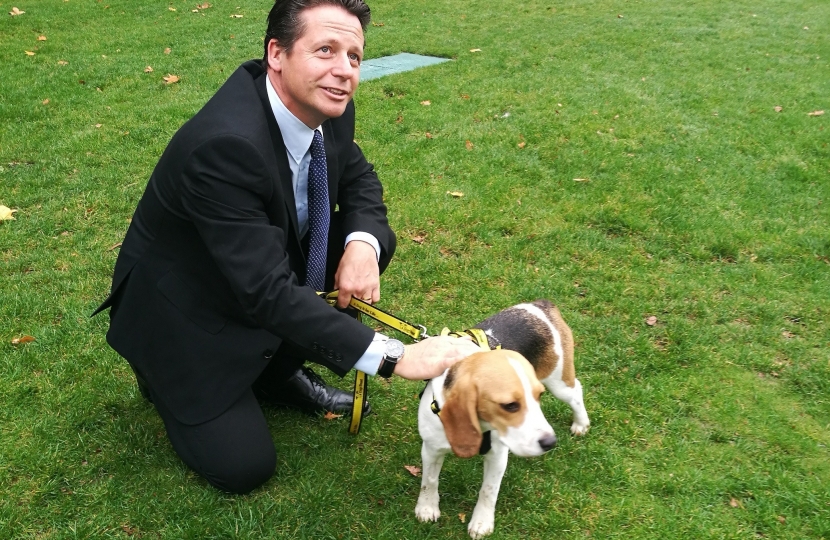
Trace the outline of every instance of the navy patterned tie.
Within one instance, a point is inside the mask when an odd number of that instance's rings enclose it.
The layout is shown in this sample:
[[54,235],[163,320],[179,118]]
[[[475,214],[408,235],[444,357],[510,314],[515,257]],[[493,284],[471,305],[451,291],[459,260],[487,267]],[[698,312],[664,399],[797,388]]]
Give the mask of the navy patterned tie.
[[327,245],[330,217],[327,171],[325,151],[322,135],[319,130],[315,130],[313,140],[310,147],[311,157],[308,174],[309,253],[308,251],[306,284],[318,291],[324,291],[326,265]]

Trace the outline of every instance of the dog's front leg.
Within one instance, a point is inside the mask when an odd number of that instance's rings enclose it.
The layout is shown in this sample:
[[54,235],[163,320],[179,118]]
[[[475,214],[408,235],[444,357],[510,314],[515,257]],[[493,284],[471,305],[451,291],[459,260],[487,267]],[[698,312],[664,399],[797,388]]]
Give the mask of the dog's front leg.
[[484,457],[484,472],[483,481],[478,500],[468,527],[468,532],[473,539],[478,539],[490,534],[494,529],[494,515],[501,482],[507,465],[509,452],[507,447],[494,436],[491,450]]
[[433,521],[437,521],[440,515],[439,502],[438,485],[439,477],[443,462],[448,450],[441,448],[437,449],[424,442],[422,446],[422,481],[420,493],[415,511],[417,519],[422,522]]

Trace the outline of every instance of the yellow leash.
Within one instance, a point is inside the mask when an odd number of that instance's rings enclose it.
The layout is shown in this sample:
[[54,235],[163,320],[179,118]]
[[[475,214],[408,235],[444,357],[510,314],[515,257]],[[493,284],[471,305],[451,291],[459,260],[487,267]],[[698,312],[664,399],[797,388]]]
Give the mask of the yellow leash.
[[[365,315],[412,338],[416,342],[429,337],[426,327],[409,323],[391,314],[377,308],[359,299],[352,297],[348,305],[358,311],[358,320],[362,320],[361,315]],[[363,371],[355,370],[354,397],[352,415],[349,432],[356,435],[360,429],[362,422],[364,404],[368,398],[367,376]],[[469,336],[484,351],[489,351],[488,338],[482,329],[473,328],[457,332],[452,332],[446,327],[442,330],[441,335],[449,335],[455,337]],[[316,293],[324,298],[331,306],[335,305],[338,295],[337,290],[328,293],[320,292]],[[495,347],[500,350],[501,345]]]

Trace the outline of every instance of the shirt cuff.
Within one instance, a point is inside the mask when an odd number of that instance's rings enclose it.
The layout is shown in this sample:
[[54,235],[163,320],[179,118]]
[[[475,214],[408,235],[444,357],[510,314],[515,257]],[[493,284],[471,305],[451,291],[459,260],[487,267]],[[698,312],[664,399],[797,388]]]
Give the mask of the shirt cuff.
[[390,338],[379,333],[375,333],[375,337],[364,354],[358,359],[353,368],[372,376],[376,375],[381,363],[385,350],[386,341]]
[[372,234],[358,231],[350,234],[346,237],[344,247],[350,242],[355,240],[359,240],[365,242],[369,244],[375,249],[376,255],[378,262],[380,257],[380,248],[378,240]]

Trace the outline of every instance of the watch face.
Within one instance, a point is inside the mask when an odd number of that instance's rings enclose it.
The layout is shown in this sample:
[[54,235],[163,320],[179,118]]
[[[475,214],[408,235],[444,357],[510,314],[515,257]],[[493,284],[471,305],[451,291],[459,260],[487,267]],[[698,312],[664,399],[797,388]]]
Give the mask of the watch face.
[[385,353],[387,357],[397,360],[403,356],[405,349],[403,344],[401,341],[394,339],[389,339],[386,343]]

